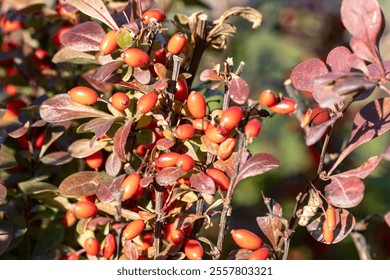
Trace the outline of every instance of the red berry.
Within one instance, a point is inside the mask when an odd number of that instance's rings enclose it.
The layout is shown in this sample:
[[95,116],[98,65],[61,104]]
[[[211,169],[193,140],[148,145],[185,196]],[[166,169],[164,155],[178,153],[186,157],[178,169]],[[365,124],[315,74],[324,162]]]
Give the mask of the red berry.
[[87,219],[93,217],[97,214],[98,210],[98,209],[94,203],[92,203],[84,201],[78,201],[75,205],[73,211],[76,217],[79,218]]
[[43,131],[43,133],[39,134],[36,139],[34,145],[35,148],[39,150],[40,149],[41,149],[43,145],[45,140],[46,135]]
[[92,169],[97,169],[101,167],[104,161],[103,153],[102,150],[100,150],[88,156],[85,159],[86,164]]
[[206,171],[206,174],[213,180],[216,185],[219,185],[222,191],[227,191],[229,187],[230,181],[226,174],[220,170],[213,168],[211,168]]
[[103,55],[107,55],[110,54],[118,48],[118,45],[116,39],[117,30],[111,30],[105,35],[100,44],[100,51]]
[[157,9],[151,9],[143,13],[142,18],[143,16],[143,21],[141,21],[145,24],[149,24],[149,23],[151,19],[155,19],[158,22],[160,22],[164,20],[166,16],[164,11]]
[[262,247],[256,250],[249,256],[249,260],[266,260],[268,258],[269,254],[269,249],[265,247]]
[[69,254],[63,259],[68,260],[79,260],[79,255],[77,253],[73,252]]
[[233,107],[228,108],[224,111],[222,113],[220,121],[220,127],[221,127],[226,130],[229,131],[235,128],[240,122],[242,118],[243,114],[241,108],[236,106],[231,106]]
[[264,91],[260,93],[259,99],[259,103],[261,106],[265,106],[267,107],[277,103],[278,101],[273,91],[269,90],[264,90]]
[[52,44],[59,46],[61,45],[61,36],[70,30],[73,27],[68,26],[60,28],[58,32],[53,36],[52,41],[51,39]]
[[178,100],[182,102],[184,102],[188,97],[188,86],[186,80],[182,79],[180,80],[178,80],[176,84],[176,89],[174,99]]
[[189,171],[193,169],[195,165],[195,161],[194,160],[191,156],[187,154],[182,154],[184,155],[179,155],[177,162],[177,164],[176,164],[181,170],[185,171]]
[[4,92],[9,96],[15,96],[18,92],[17,87],[14,85],[10,84],[6,84],[5,86],[4,84]]
[[154,53],[154,57],[153,62],[155,63],[159,63],[165,65],[166,63],[167,58],[166,57],[166,53],[164,48],[163,48],[156,50]]
[[140,146],[139,144],[136,148],[136,153],[141,157],[145,156],[147,149],[145,145],[140,144]]
[[205,119],[198,118],[200,119],[195,119],[192,124],[193,125],[195,129],[203,131],[207,130],[211,125],[211,122]]
[[174,133],[177,138],[181,140],[187,140],[191,138],[192,138],[195,133],[195,128],[190,124],[182,124],[177,127]]
[[105,239],[104,241],[103,254],[104,258],[108,260],[109,259],[113,256],[116,250],[116,240],[114,235],[112,234],[108,234]]
[[206,114],[206,102],[204,97],[200,92],[194,91],[189,94],[187,101],[187,106],[191,114],[196,118],[203,118]]
[[205,132],[205,135],[207,139],[211,142],[216,143],[218,144],[223,142],[226,140],[226,136],[222,134],[221,133],[217,127],[211,126],[213,127],[209,127]]
[[325,109],[318,107],[320,106],[316,106],[312,108],[311,119],[311,124],[314,126],[321,124],[331,119],[328,111]]
[[231,231],[231,234],[236,244],[243,249],[253,250],[257,250],[258,248],[262,246],[263,243],[260,237],[248,230],[244,229],[236,229]]
[[167,47],[168,52],[174,55],[176,55],[180,53],[184,47],[186,43],[187,40],[184,34],[180,32],[176,33],[170,38]]
[[72,88],[68,93],[71,99],[75,102],[86,105],[92,105],[96,103],[98,98],[98,94],[93,89],[83,86],[79,86]]
[[292,99],[285,97],[280,102],[273,105],[269,106],[269,109],[273,112],[277,114],[288,114],[293,113],[296,109],[296,103]]
[[0,27],[3,31],[7,32],[11,32],[21,28],[23,27],[23,23],[19,21],[15,20],[7,19],[7,17],[5,15],[1,17],[0,22]]
[[143,114],[145,114],[151,111],[155,106],[158,100],[158,95],[153,91],[144,95],[139,99],[137,103],[136,110]]
[[143,220],[139,219],[131,222],[125,227],[122,233],[123,238],[126,240],[131,240],[133,239],[137,236],[142,233],[142,232],[145,228],[145,224]]
[[141,67],[147,65],[149,62],[149,57],[147,53],[140,49],[136,48],[127,48],[123,53],[124,56],[123,57],[125,63],[131,67]]
[[181,154],[179,154],[175,152],[166,152],[168,153],[161,154],[155,161],[156,167],[161,168],[172,167],[177,165],[178,159],[180,155]]
[[113,94],[111,99],[112,105],[114,108],[120,111],[122,111],[129,107],[130,103],[130,99],[125,93],[119,92],[117,92]]
[[249,121],[248,122],[244,128],[244,133],[247,138],[252,138],[257,137],[261,130],[261,122],[257,119],[253,119]]
[[167,240],[171,243],[178,244],[182,243],[184,239],[186,234],[185,233],[183,230],[177,229],[174,228],[174,223],[168,223],[164,228],[164,234]]
[[122,200],[127,200],[133,197],[137,192],[139,188],[140,184],[140,175],[137,173],[132,173],[125,178],[120,187],[121,191],[123,191]]
[[99,241],[95,238],[94,237],[90,237],[86,239],[84,243],[84,248],[87,254],[92,256],[96,256],[100,251],[100,245]]
[[230,157],[234,150],[236,145],[236,139],[232,138],[233,137],[229,137],[218,146],[217,155],[220,159],[224,160]]
[[204,251],[202,246],[198,241],[193,239],[189,239],[185,244],[184,246],[184,250],[186,257],[190,260],[198,260],[202,259],[203,255],[204,255]]

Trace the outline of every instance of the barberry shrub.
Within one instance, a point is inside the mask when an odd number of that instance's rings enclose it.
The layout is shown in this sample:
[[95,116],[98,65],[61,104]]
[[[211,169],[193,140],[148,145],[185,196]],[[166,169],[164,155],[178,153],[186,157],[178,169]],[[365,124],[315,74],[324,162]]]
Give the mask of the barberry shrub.
[[[0,56],[1,66],[11,73],[17,67],[36,89],[18,97],[17,89],[0,107],[0,124],[6,128],[0,139],[0,231],[4,233],[0,239],[0,253],[10,257],[18,253],[16,248],[30,242],[35,246],[33,252],[23,252],[19,258],[35,258],[140,259],[288,259],[290,245],[299,226],[304,227],[316,241],[326,244],[336,244],[356,230],[357,223],[351,209],[363,202],[365,186],[363,179],[370,175],[383,159],[389,160],[390,149],[383,146],[383,153],[369,158],[359,166],[347,170],[342,166],[350,152],[390,130],[390,92],[387,88],[389,61],[382,61],[378,47],[384,26],[383,14],[376,0],[358,1],[342,0],[341,21],[351,35],[350,48],[339,46],[330,51],[325,61],[315,58],[306,60],[295,67],[285,85],[286,93],[276,94],[268,88],[251,100],[249,85],[241,75],[245,68],[245,62],[237,64],[231,57],[206,69],[198,69],[206,49],[224,50],[228,44],[227,35],[234,35],[236,28],[229,20],[232,16],[240,16],[249,21],[254,29],[261,27],[262,15],[253,8],[236,7],[225,11],[219,18],[212,21],[203,12],[173,17],[143,1],[130,1],[120,12],[117,7],[99,0],[92,6],[83,1],[69,0],[60,3],[51,11],[42,10],[40,15],[27,8],[10,12],[5,17],[21,23],[12,28],[1,27],[6,39],[1,43],[11,46],[12,38],[21,38],[22,28],[37,28],[52,19],[49,13],[54,13],[60,27],[47,36],[36,35],[35,44],[20,45]],[[280,166],[279,160],[269,152],[252,153],[248,146],[260,135],[266,119],[270,126],[275,115],[296,119],[303,129],[306,145],[319,153],[317,170],[304,192],[296,193],[296,204],[288,220],[279,203],[263,194],[267,214],[259,213],[256,221],[263,236],[243,228],[229,229],[229,218],[235,210],[232,201],[237,185],[246,178],[259,176]],[[329,148],[336,125],[352,127],[351,136],[332,158]],[[34,55],[34,45],[47,43],[49,37],[53,45],[48,49],[53,57]],[[344,122],[346,113],[357,101],[360,106],[352,123]],[[230,233],[238,248],[225,252],[225,237]],[[25,237],[31,233],[30,228],[43,229],[32,240]],[[213,228],[216,216],[218,227],[216,234],[203,234]],[[372,99],[374,89],[382,90],[383,97]],[[28,67],[24,68],[14,56],[21,58]],[[390,225],[389,213],[383,218]],[[52,82],[41,86],[45,79]]]

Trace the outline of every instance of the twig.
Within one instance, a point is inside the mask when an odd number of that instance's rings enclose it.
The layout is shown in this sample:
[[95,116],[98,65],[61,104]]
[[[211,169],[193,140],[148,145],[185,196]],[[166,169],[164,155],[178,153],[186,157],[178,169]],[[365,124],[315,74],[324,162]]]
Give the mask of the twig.
[[372,259],[367,242],[367,241],[364,235],[361,233],[357,231],[352,231],[351,233],[351,237],[353,241],[357,251],[361,260],[370,260]]
[[174,96],[176,89],[176,83],[177,83],[180,72],[180,68],[183,61],[184,60],[180,57],[176,55],[174,55],[172,56],[173,60],[172,80],[169,90],[168,91],[168,92],[166,104],[167,104],[167,114],[171,113],[173,104]]
[[[194,239],[196,238],[204,223],[204,219],[202,218],[203,219],[199,219],[194,222],[192,231],[191,232],[190,238]],[[204,200],[203,197],[199,196],[196,205],[196,215],[200,216],[203,215],[204,204]]]
[[162,229],[163,215],[162,210],[163,204],[162,197],[163,193],[163,189],[160,185],[155,185],[155,202],[156,200],[155,209],[155,214],[157,215],[155,224],[154,233],[154,240],[153,244],[154,250],[154,258],[156,259],[160,252],[161,246],[161,233]]

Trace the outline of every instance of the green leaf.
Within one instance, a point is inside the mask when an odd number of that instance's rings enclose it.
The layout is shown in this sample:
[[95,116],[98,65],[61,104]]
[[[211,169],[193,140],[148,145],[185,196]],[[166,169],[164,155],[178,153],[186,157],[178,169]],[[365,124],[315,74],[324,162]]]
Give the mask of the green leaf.
[[131,45],[133,42],[133,38],[131,35],[130,31],[124,28],[122,28],[117,31],[116,38],[118,45],[120,48],[124,48]]
[[46,191],[53,192],[57,192],[57,187],[49,183],[45,182],[38,182],[30,181],[26,181],[24,182],[20,182],[18,185],[21,191],[25,194],[37,194],[43,192],[48,192]]
[[55,222],[51,222],[47,227],[47,228],[41,230],[39,236],[38,236],[36,245],[34,249],[34,255],[39,258],[39,256],[49,252],[51,250],[61,243],[64,237],[65,233],[65,229],[61,223]]
[[3,169],[9,169],[17,166],[17,163],[14,156],[9,148],[4,145],[1,145],[0,148],[0,170]]

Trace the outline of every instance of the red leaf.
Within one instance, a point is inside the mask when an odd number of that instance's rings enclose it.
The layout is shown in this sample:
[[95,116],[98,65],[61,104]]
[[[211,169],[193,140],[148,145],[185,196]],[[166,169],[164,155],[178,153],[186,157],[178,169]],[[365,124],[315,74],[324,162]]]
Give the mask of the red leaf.
[[324,190],[325,191],[325,195],[331,204],[337,207],[344,208],[349,208],[357,206],[361,202],[364,197],[364,193],[365,187],[363,182],[360,178],[353,176],[347,177],[343,177],[336,175],[330,177],[332,182],[326,186]]
[[352,62],[350,58],[351,57],[351,53],[349,49],[345,47],[341,46],[337,47],[330,51],[328,55],[326,60],[326,64],[331,68],[333,72],[349,72],[351,68],[351,62]]
[[247,100],[249,96],[249,87],[246,81],[237,75],[232,73],[232,75],[231,73],[232,78],[229,83],[229,89],[227,93],[233,101],[237,103],[238,104],[244,104]]
[[191,176],[190,179],[191,186],[200,192],[206,194],[214,194],[216,190],[215,184],[213,180],[203,172],[201,170],[200,172]]
[[119,28],[118,26],[108,11],[102,0],[66,0],[66,2],[73,6],[85,14],[101,21],[107,25],[112,29],[118,30]]
[[353,37],[350,41],[350,46],[356,56],[366,61],[371,62],[375,62],[376,56],[376,54],[373,54],[371,49],[366,45],[362,39],[357,38]]
[[158,185],[162,186],[166,186],[170,184],[175,182],[178,179],[182,177],[187,174],[187,172],[180,169],[181,168],[175,167],[169,167],[162,169],[156,176],[156,181]]
[[100,137],[104,135],[110,128],[115,121],[115,118],[109,118],[111,119],[103,118],[94,118],[86,123],[83,128],[83,130],[88,131],[94,132],[96,137]]
[[40,108],[40,112],[41,118],[47,122],[53,123],[85,118],[90,118],[99,117],[108,119],[113,118],[113,116],[102,111],[96,109],[91,106],[80,104],[75,102],[70,99],[69,95],[64,93],[65,94],[58,94],[51,98],[43,102]]
[[235,181],[235,186],[242,180],[246,178],[259,175],[264,173],[275,168],[279,167],[279,163],[278,159],[273,156],[273,155],[265,153],[258,153],[249,158],[240,170]]
[[59,192],[62,196],[69,197],[76,197],[87,196],[92,195],[96,193],[96,188],[99,183],[100,179],[99,173],[92,171],[82,171],[73,174],[64,179],[61,183],[59,187]]
[[216,81],[223,81],[223,80],[215,71],[210,69],[207,69],[201,72],[199,80],[200,79],[202,81],[209,81],[207,80]]
[[[355,223],[355,219],[353,215],[348,211],[344,209],[336,209],[336,226],[334,230],[334,239],[332,243],[333,244],[337,243],[343,240],[353,230]],[[312,221],[307,225],[307,229],[310,235],[315,239],[320,242],[325,243],[323,238],[322,229],[322,225],[325,219],[324,214]]]
[[268,239],[273,247],[275,247],[278,243],[279,239],[283,236],[282,228],[284,219],[280,217],[275,216],[268,214],[267,216],[257,217],[257,222],[259,227],[263,233]]
[[307,147],[308,146],[311,146],[318,142],[322,137],[327,130],[329,126],[330,126],[335,123],[337,119],[335,118],[333,118],[323,123],[309,128],[309,129],[305,138]]
[[314,80],[315,79],[322,76],[329,72],[325,63],[317,58],[312,58],[307,60],[306,60],[296,66],[292,71],[290,78],[292,83],[295,88],[301,91],[313,92]]
[[379,38],[378,37],[381,31],[382,27],[382,16],[380,7],[377,0],[343,0],[341,7],[341,17],[343,24],[353,37],[357,38],[361,40],[369,47],[374,55],[375,50],[375,46]]
[[4,185],[0,184],[0,206],[3,203],[7,195],[7,189]]
[[123,64],[123,61],[112,61],[114,62],[110,62],[98,68],[98,69],[94,76],[94,80],[98,83],[102,83],[104,82],[111,77],[114,72]]
[[329,176],[335,169],[344,159],[346,156],[358,147],[371,140],[381,135],[386,132],[390,129],[390,97],[385,98],[381,98],[373,101],[364,106],[355,117],[352,131],[351,136],[346,148],[342,152],[330,171],[328,172]]
[[354,176],[363,179],[365,178],[372,173],[379,164],[381,161],[383,157],[382,155],[378,156],[375,156],[368,159],[364,164],[357,168],[341,173],[337,174],[338,177],[349,177]]
[[95,51],[99,51],[100,47],[100,44],[106,33],[100,25],[96,22],[92,21],[88,21],[75,26],[67,32],[62,35],[60,39],[62,44],[67,47],[83,52]]
[[127,121],[123,126],[118,129],[113,138],[113,142],[114,150],[121,161],[125,162],[126,160],[126,147],[127,139],[130,133],[132,126],[133,122],[131,121]]

